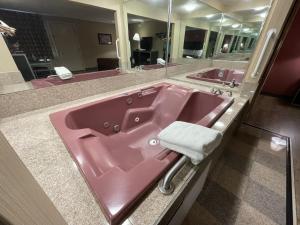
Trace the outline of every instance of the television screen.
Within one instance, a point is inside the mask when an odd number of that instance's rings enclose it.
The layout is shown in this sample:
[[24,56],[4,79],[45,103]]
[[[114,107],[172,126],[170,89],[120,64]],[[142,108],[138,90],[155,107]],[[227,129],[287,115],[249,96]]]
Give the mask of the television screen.
[[140,44],[141,49],[150,50],[152,49],[152,45],[153,39],[152,37],[142,37]]

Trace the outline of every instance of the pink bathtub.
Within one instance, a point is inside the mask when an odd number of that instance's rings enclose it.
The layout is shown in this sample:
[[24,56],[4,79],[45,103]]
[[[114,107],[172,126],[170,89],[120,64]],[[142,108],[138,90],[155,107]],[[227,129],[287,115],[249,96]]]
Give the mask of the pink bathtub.
[[240,85],[244,77],[244,72],[243,70],[239,70],[219,69],[213,69],[207,71],[191,75],[187,76],[187,78],[205,81],[216,83],[223,83],[228,84],[232,81],[235,80],[237,86]]
[[160,146],[156,135],[164,128],[174,121],[179,120],[203,125],[209,127],[215,122],[232,103],[234,99],[203,92],[194,92],[190,89],[166,83],[162,83],[145,89],[135,91],[54,113],[50,115],[52,122],[81,171],[87,183],[92,191],[108,221],[112,224],[117,224],[123,221],[141,197],[163,174],[179,158],[178,154]]
[[115,70],[110,70],[93,72],[77,74],[73,75],[73,78],[65,80],[63,80],[55,76],[41,79],[32,80],[31,82],[34,88],[41,88],[59,85],[84,81],[101,78],[115,76],[121,75],[121,73],[119,70],[113,69]]

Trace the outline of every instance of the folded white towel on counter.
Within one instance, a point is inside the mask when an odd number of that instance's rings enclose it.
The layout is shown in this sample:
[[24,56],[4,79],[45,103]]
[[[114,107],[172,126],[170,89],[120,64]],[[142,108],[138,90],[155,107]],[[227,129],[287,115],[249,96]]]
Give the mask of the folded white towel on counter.
[[160,140],[160,144],[164,147],[174,151],[178,152],[191,158],[193,164],[197,165],[216,148],[217,148],[220,143],[222,139],[222,134],[218,131],[199,125],[179,121],[175,121],[163,130],[157,135]]
[[65,67],[54,67],[54,69],[57,75],[60,79],[64,79],[63,80],[72,78],[72,76],[73,76],[71,71]]

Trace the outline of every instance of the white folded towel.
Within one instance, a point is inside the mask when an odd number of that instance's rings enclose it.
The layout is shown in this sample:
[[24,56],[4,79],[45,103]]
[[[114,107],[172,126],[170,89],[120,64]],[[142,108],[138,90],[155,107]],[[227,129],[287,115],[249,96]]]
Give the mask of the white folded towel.
[[64,79],[63,80],[72,78],[73,74],[72,76],[72,72],[65,67],[54,67],[54,69],[57,75],[60,79]]
[[191,158],[193,164],[197,165],[215,149],[220,143],[222,139],[222,134],[218,131],[199,125],[179,121],[175,121],[163,130],[157,135],[160,140],[160,144],[164,147],[174,151],[178,152],[187,156]]

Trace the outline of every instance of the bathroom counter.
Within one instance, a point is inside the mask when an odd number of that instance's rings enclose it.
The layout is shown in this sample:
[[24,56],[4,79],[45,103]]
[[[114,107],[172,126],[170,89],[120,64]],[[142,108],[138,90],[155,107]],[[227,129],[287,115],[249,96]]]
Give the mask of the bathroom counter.
[[[58,111],[115,95],[129,91],[138,89],[162,82],[166,82],[204,91],[210,91],[210,87],[197,84],[196,82],[191,83],[177,80],[167,79],[157,81],[129,87],[115,91],[109,92],[70,102],[5,118],[0,121],[0,129],[6,137],[18,155],[51,200],[68,224],[77,225],[103,225],[108,224],[100,208],[63,143],[50,121],[49,114]],[[174,181],[176,188],[172,195],[166,196],[160,193],[156,185],[152,188],[134,210],[128,217],[123,224],[130,225],[145,225],[158,224],[172,206],[174,202],[196,174],[198,167],[193,167],[187,163],[178,173],[175,177]],[[247,103],[248,99],[239,97],[238,93],[232,93],[235,100],[233,104],[219,119],[214,125],[213,128],[222,132],[226,130],[234,120],[238,114]]]

